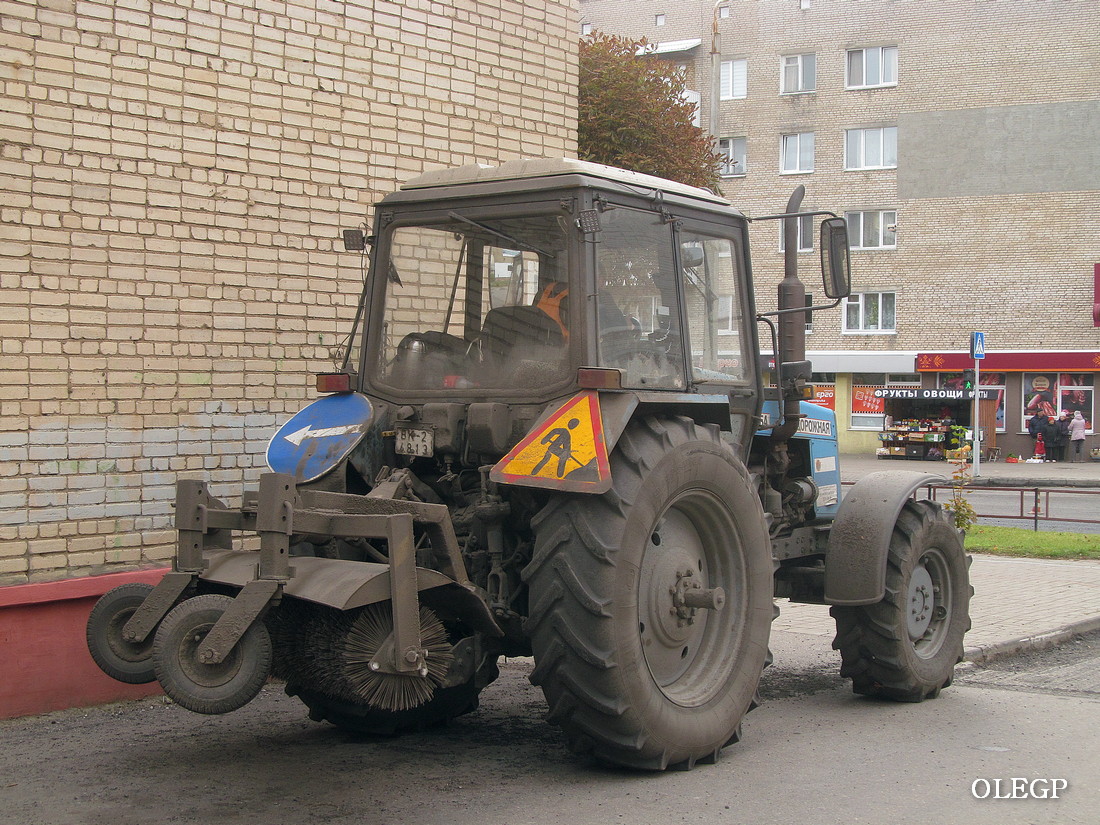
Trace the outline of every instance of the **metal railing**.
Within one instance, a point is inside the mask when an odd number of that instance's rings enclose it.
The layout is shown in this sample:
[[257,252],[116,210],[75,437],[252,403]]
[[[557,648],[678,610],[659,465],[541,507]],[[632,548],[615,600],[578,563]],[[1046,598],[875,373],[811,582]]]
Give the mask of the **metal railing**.
[[[1033,530],[1038,531],[1040,522],[1054,522],[1070,524],[1100,525],[1100,498],[1088,510],[1098,515],[1094,518],[1085,518],[1073,515],[1059,515],[1059,509],[1068,507],[1072,497],[1090,496],[1095,497],[1100,496],[1100,488],[1080,489],[1040,487],[962,486],[963,494],[971,504],[978,518],[1031,521]],[[929,499],[943,503],[953,497],[956,488],[950,485],[928,485],[920,489],[926,489]],[[984,512],[984,508],[993,505],[989,498],[1008,499],[1008,494],[1012,494],[1015,503],[997,512]],[[845,482],[842,486],[851,486],[852,482]]]

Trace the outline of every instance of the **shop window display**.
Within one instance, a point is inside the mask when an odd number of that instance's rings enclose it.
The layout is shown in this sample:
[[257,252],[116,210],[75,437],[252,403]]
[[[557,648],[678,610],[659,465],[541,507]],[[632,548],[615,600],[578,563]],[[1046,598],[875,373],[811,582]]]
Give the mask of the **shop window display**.
[[1023,430],[1027,431],[1027,424],[1033,416],[1041,412],[1050,417],[1056,417],[1063,409],[1071,415],[1079,410],[1086,422],[1087,432],[1093,434],[1094,402],[1094,373],[1057,373],[1023,373]]
[[[996,432],[1006,432],[1005,417],[1006,375],[1002,372],[979,372],[980,389],[997,391],[996,426]],[[943,389],[950,389],[955,390],[964,388],[964,373],[944,373],[939,376],[939,386]],[[983,425],[988,427],[988,420],[987,413],[983,412]]]

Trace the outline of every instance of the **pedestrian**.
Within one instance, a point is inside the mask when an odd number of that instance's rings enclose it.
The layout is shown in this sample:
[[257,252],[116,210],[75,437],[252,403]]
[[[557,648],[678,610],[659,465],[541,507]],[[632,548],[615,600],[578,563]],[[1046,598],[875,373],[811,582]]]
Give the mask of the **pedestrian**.
[[1070,421],[1069,412],[1062,409],[1056,422],[1058,427],[1058,434],[1056,444],[1055,457],[1056,461],[1066,462],[1067,453],[1070,437],[1069,425]]
[[1074,416],[1069,422],[1069,438],[1075,449],[1074,454],[1073,461],[1084,460],[1081,458],[1085,439],[1085,432],[1087,424],[1080,410],[1074,412]]
[[1046,453],[1046,448],[1043,435],[1041,432],[1036,435],[1035,439],[1034,452],[1033,457],[1045,462],[1047,460]]
[[1048,417],[1043,429],[1043,433],[1046,449],[1046,460],[1052,463],[1058,461],[1058,443],[1061,432],[1058,419],[1052,417]]
[[1031,437],[1036,440],[1038,435],[1045,433],[1045,427],[1047,423],[1047,416],[1041,411],[1032,415],[1027,422],[1027,430]]

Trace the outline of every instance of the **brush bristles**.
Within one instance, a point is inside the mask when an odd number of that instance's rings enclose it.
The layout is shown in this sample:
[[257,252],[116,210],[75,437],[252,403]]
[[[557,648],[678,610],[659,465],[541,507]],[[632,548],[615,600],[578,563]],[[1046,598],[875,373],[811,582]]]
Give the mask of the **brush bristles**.
[[274,674],[298,686],[342,700],[393,712],[413,709],[429,701],[438,685],[442,684],[453,661],[453,654],[443,624],[429,607],[420,606],[421,648],[426,651],[427,676],[386,673],[370,669],[370,663],[392,630],[392,616],[388,601],[347,612],[286,598],[270,622],[275,655]]

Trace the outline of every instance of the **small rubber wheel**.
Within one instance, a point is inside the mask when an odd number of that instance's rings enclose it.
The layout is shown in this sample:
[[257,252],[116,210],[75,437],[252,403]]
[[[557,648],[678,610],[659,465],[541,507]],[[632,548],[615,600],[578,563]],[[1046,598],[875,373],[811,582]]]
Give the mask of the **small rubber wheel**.
[[135,643],[124,640],[122,633],[123,628],[153,589],[153,585],[141,583],[130,583],[113,588],[101,597],[93,607],[86,626],[86,638],[89,651],[96,664],[105,674],[118,681],[130,684],[146,684],[154,681],[156,677],[152,661],[153,637],[152,633],[142,642]]
[[238,709],[255,697],[269,676],[272,662],[272,647],[269,633],[263,622],[254,622],[222,662],[215,664],[205,664],[199,660],[198,652],[204,639],[233,601],[232,597],[216,594],[206,594],[187,599],[178,605],[165,617],[156,634],[153,649],[153,661],[157,678],[167,695],[183,708],[202,714],[219,714]]

